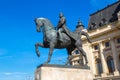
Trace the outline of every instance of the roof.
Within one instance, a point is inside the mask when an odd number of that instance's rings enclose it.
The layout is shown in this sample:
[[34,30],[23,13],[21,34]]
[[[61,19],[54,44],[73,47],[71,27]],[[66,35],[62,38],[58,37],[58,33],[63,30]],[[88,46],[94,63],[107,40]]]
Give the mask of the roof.
[[118,20],[117,14],[120,10],[120,1],[117,1],[117,2],[110,5],[109,5],[103,9],[96,12],[90,15],[90,21],[89,19],[88,29],[89,31],[92,30],[96,29],[103,26],[104,25],[115,21]]

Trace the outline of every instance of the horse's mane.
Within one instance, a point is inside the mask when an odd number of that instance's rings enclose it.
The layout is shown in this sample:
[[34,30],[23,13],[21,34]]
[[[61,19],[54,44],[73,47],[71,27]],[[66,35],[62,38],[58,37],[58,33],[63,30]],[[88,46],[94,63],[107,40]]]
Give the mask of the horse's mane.
[[50,26],[50,27],[54,29],[54,27],[49,19],[41,17],[39,18],[38,19],[45,21],[43,22],[47,22],[45,23]]

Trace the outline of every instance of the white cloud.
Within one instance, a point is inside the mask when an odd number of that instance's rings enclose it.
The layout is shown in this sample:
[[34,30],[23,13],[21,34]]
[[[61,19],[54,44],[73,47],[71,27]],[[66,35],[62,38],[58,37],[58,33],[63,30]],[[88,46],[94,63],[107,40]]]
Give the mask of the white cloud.
[[9,72],[4,72],[6,73],[2,73],[7,76],[9,76],[13,74]]
[[32,78],[34,77],[30,75],[32,74],[29,74],[25,72],[2,72],[4,73],[0,73],[0,80],[17,80],[15,79],[20,80],[27,80],[28,76],[32,77],[31,78],[31,80],[34,80]]
[[8,58],[13,58],[13,56],[8,55],[8,50],[3,48],[0,48],[0,59],[6,59],[4,58],[10,59]]
[[6,76],[19,75],[26,75],[28,73],[20,72],[5,72],[2,74]]

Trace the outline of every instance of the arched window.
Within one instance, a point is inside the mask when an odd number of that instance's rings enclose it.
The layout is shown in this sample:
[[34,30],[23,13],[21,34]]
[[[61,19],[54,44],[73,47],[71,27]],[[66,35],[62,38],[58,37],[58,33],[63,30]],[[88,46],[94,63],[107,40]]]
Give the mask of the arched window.
[[97,71],[99,75],[103,72],[102,67],[101,61],[98,57],[98,59],[96,59],[96,65]]
[[107,63],[109,71],[109,73],[113,73],[115,69],[114,66],[114,62],[112,56],[108,56],[107,59]]

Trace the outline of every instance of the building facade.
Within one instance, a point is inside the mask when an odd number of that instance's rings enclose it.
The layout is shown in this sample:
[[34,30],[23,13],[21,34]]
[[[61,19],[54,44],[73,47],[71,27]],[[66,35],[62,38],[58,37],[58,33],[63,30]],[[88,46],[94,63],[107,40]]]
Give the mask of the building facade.
[[[89,61],[88,65],[89,65],[91,70],[92,70],[94,78],[94,80],[120,80],[120,1],[117,2],[112,4],[101,10],[90,15],[90,19],[89,23],[88,28],[89,29],[85,30],[89,35],[92,42],[93,43],[88,43],[87,39],[83,36],[82,38],[83,42],[83,48],[87,54],[88,61]],[[76,57],[76,59],[73,61],[73,65],[75,63],[74,61],[78,62]],[[79,61],[79,58],[78,59]]]

